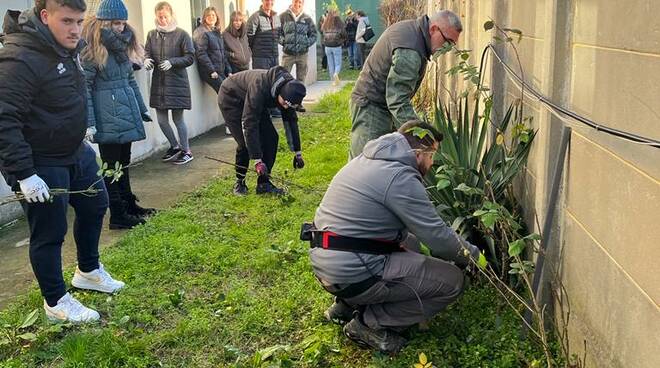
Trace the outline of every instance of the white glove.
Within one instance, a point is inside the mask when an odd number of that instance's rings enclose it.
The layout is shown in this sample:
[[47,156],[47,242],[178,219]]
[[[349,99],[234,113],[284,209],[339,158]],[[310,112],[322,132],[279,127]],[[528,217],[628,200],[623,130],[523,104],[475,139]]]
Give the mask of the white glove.
[[94,136],[97,132],[97,129],[93,126],[89,127],[88,127],[85,134],[85,139],[90,142],[93,142]]
[[216,72],[212,72],[214,73],[211,73],[210,77],[213,79],[217,79],[219,78],[219,74]]
[[144,66],[147,71],[151,70],[153,67],[154,63],[153,59],[147,58],[144,61]]
[[45,202],[50,198],[49,188],[47,184],[38,176],[35,174],[27,178],[19,181],[21,191],[25,197],[25,198],[28,203]]
[[171,69],[172,67],[172,65],[170,61],[169,60],[165,60],[159,64],[159,68],[163,71],[166,71]]

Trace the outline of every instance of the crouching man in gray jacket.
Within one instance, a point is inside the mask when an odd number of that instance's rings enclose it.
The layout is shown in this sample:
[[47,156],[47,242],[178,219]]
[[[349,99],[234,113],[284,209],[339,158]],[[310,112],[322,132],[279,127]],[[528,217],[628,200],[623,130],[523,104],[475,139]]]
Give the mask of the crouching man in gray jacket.
[[[422,179],[431,167],[442,136],[435,128],[419,121],[408,121],[397,131],[368,142],[363,152],[340,170],[333,179],[315,215],[311,242],[310,257],[314,272],[324,288],[335,296],[335,302],[325,313],[326,318],[340,324],[346,323],[343,330],[346,336],[358,343],[389,353],[397,353],[406,341],[398,333],[415,324],[427,320],[444,309],[462,293],[463,275],[458,266],[466,266],[471,256],[477,262],[485,260],[477,247],[461,239],[438,215],[426,192]],[[433,257],[420,254],[418,239],[429,247]]]

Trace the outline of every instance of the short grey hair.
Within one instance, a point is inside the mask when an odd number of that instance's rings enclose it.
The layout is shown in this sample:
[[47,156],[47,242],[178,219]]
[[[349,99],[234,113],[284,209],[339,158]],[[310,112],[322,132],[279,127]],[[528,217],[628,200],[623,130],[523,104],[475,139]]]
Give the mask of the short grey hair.
[[430,24],[441,25],[445,24],[459,32],[462,32],[463,28],[461,21],[458,15],[453,12],[449,10],[443,10],[433,15],[430,19]]

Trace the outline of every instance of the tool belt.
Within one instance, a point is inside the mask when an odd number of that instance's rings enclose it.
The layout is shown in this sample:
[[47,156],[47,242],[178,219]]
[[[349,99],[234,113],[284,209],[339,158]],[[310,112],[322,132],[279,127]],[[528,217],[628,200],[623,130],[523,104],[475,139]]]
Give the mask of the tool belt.
[[398,241],[391,241],[375,239],[356,238],[352,237],[342,236],[332,232],[317,230],[313,223],[304,223],[301,228],[300,240],[309,241],[311,248],[320,248],[333,250],[382,255],[403,251]]

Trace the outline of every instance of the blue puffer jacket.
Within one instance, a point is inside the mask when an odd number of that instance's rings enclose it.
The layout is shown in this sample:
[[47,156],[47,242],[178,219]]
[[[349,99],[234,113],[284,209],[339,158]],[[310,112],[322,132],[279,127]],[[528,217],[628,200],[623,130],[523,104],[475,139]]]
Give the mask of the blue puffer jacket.
[[130,31],[126,30],[120,34],[104,29],[102,33],[102,41],[108,51],[108,57],[104,67],[100,68],[89,60],[85,61],[83,65],[85,72],[89,94],[88,101],[88,126],[96,126],[97,132],[94,137],[95,142],[101,144],[121,144],[143,140],[146,136],[141,114],[148,112],[135,79],[132,64],[126,53],[126,49],[133,35]]

